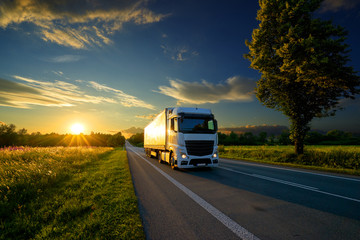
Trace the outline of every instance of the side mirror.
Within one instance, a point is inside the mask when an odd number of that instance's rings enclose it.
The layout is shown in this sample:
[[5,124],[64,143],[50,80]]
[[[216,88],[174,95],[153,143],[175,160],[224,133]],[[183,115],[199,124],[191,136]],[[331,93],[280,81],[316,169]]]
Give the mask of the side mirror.
[[172,129],[176,132],[178,132],[179,127],[178,124],[178,119],[177,118],[173,118],[174,120],[174,129]]

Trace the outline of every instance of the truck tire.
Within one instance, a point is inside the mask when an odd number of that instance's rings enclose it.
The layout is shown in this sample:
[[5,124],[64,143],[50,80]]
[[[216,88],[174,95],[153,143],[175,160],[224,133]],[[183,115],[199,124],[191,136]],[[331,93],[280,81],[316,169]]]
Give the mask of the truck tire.
[[151,158],[151,149],[147,149],[149,148],[145,149],[145,152],[147,157]]
[[170,159],[170,165],[173,170],[177,170],[178,169],[175,165],[175,160],[173,156],[171,154]]
[[163,160],[161,158],[161,153],[159,150],[158,155],[157,153],[159,163],[162,164],[163,162]]

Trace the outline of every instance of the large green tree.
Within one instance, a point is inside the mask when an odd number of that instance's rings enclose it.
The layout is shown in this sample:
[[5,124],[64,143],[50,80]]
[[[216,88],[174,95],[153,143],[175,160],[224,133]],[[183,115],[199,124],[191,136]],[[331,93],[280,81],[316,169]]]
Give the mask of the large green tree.
[[256,95],[261,103],[268,107],[282,112],[290,119],[290,138],[294,142],[296,154],[302,154],[304,149],[304,140],[306,133],[310,130],[309,124],[314,117],[323,117],[333,115],[339,107],[338,102],[344,98],[354,98],[359,91],[360,78],[348,64],[349,58],[349,47],[345,42],[347,33],[343,27],[333,25],[331,21],[325,21],[313,17],[314,11],[319,8],[322,0],[259,0],[260,9],[257,14],[257,20],[260,21],[259,28],[253,30],[251,41],[245,41],[250,51],[243,56],[251,61],[250,67],[257,70],[261,73],[261,79],[257,82]]

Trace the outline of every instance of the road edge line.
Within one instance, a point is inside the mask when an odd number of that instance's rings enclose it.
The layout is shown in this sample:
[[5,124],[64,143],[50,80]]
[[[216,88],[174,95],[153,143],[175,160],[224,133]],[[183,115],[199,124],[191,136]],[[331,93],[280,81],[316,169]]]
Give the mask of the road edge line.
[[225,226],[239,237],[245,240],[260,240],[260,239],[226,215],[216,208],[192,191],[179,182],[163,171],[150,162],[145,158],[138,153],[133,149],[129,148],[133,152],[141,158],[166,178],[177,187],[181,190],[189,197],[213,216],[218,220]]

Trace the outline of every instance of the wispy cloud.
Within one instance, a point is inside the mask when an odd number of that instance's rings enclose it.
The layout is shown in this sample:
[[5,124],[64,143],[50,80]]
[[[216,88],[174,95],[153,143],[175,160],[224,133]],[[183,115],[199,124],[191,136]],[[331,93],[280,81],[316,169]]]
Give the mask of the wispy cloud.
[[76,62],[82,59],[83,57],[79,55],[60,55],[62,56],[58,56],[47,59],[45,61],[57,63],[63,63],[72,62]]
[[[111,91],[115,93],[112,97],[100,95],[96,96],[88,94],[78,86],[68,82],[55,80],[54,82],[36,80],[31,78],[14,75],[14,79],[22,81],[21,83],[0,78],[0,106],[5,106],[19,108],[29,108],[33,105],[53,107],[69,107],[78,105],[83,103],[98,104],[120,104],[127,107],[139,107],[153,109],[155,108],[151,105],[146,103],[134,96],[126,94],[120,90],[110,88],[106,88],[103,85],[97,84],[98,90]],[[89,83],[86,81],[77,82],[80,84],[84,84]],[[96,83],[92,81],[92,85],[96,85]]]
[[30,108],[29,105],[52,106],[71,106],[73,105],[69,102],[62,99],[57,99],[53,97],[47,95],[43,90],[39,89],[23,84],[10,81],[4,79],[0,79],[0,106],[5,106],[19,108]]
[[63,76],[63,72],[61,71],[52,71],[54,74],[60,77],[62,77]]
[[164,45],[161,45],[161,49],[162,48],[165,55],[169,55],[172,60],[179,61],[186,61],[193,57],[198,56],[199,54],[197,51],[189,50],[189,48],[183,46],[183,47],[172,48],[168,46]]
[[155,109],[155,107],[154,106],[143,101],[134,96],[127,94],[120,90],[103,85],[93,81],[89,81],[90,86],[99,91],[103,91],[114,94],[115,98],[124,106],[129,107],[139,107],[151,109]]
[[155,13],[145,7],[147,1],[143,0],[131,1],[102,1],[98,0],[86,1],[80,1],[63,0],[59,1],[47,0],[40,1],[36,0],[3,0],[0,4],[0,27],[5,29],[9,26],[14,26],[24,22],[31,23],[38,27],[38,32],[43,40],[53,42],[61,45],[78,49],[88,48],[94,46],[101,46],[113,43],[109,37],[113,33],[122,29],[124,24],[130,22],[139,25],[152,23],[161,21],[166,15]]
[[339,100],[339,107],[344,108],[351,107],[349,106],[354,106],[358,108],[359,110],[360,108],[360,99],[358,98],[352,99],[348,98],[344,98]]
[[84,90],[80,90],[79,86],[68,82],[56,80],[53,82],[37,80],[30,78],[14,75],[14,79],[22,81],[22,83],[15,82],[3,79],[0,79],[0,106],[6,106],[20,108],[31,108],[31,105],[65,107],[74,106],[83,103],[99,104],[101,103],[120,104],[126,107],[138,107],[151,109],[155,109],[154,106],[143,101],[134,96],[127,94],[120,90],[116,89],[91,81],[80,80],[75,82],[83,85],[88,83],[92,89],[93,88],[97,90],[106,92],[107,97],[101,96],[88,95]]
[[158,115],[156,114],[151,114],[147,115],[136,115],[136,118],[146,119],[149,120],[153,119]]
[[[26,82],[27,86],[32,88],[39,92],[41,96],[52,100],[61,103],[56,106],[73,106],[78,103],[91,103],[95,104],[102,103],[117,103],[114,99],[109,98],[100,96],[94,96],[86,94],[85,92],[80,90],[78,86],[67,82],[55,80],[54,82],[49,82],[36,80],[29,78],[14,75],[13,78]],[[33,104],[30,101],[29,104]],[[49,106],[54,106],[53,104]]]
[[325,12],[329,11],[336,12],[343,9],[348,10],[353,8],[360,4],[360,0],[324,0],[322,3],[320,10],[320,11]]
[[213,84],[204,80],[200,82],[188,82],[180,80],[169,80],[170,86],[159,86],[159,93],[169,96],[178,100],[178,104],[185,103],[198,104],[213,103],[217,103],[221,101],[252,101],[254,94],[255,81],[251,79],[236,76],[227,79],[224,83]]

